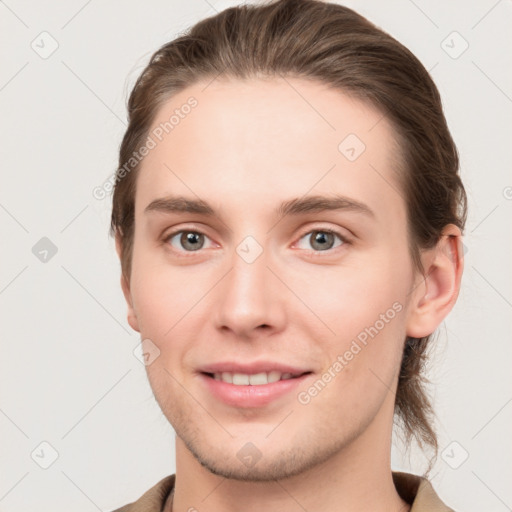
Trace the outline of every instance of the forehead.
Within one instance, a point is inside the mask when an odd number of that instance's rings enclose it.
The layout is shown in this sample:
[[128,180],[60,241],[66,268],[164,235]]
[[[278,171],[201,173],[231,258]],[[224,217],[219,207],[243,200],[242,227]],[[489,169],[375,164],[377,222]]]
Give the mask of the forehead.
[[402,215],[404,211],[396,176],[399,151],[391,125],[378,109],[319,82],[298,78],[274,78],[242,80],[224,79],[194,84],[167,101],[158,111],[149,133],[155,145],[142,162],[137,186],[136,209],[141,210],[151,201],[168,193],[217,199],[243,207],[268,204],[270,209],[278,200],[305,195],[309,192],[320,193],[336,192],[372,203],[378,209],[387,209],[391,214]]

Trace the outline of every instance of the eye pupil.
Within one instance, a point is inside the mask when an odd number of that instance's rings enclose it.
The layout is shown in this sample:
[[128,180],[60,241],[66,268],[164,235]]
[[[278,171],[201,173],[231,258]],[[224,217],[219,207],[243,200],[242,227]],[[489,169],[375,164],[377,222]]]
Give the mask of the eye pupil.
[[321,250],[329,249],[332,244],[333,240],[333,234],[325,231],[315,231],[312,233],[314,242],[312,244],[313,248],[316,243],[320,244],[314,248],[318,248]]
[[193,251],[200,249],[202,244],[197,242],[201,241],[202,234],[198,233],[190,232],[186,232],[182,234],[181,239],[182,246]]

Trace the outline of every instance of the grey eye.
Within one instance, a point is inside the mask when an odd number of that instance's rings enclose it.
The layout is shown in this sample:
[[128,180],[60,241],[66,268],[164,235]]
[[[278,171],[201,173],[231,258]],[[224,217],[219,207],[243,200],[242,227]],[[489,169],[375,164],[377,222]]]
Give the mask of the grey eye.
[[[300,239],[302,240],[306,239],[311,247],[316,251],[324,251],[332,249],[341,245],[344,241],[341,236],[336,233],[332,232],[328,230],[315,230],[308,233]],[[336,245],[334,245],[337,237],[340,242]]]
[[[205,240],[205,236],[201,233],[193,231],[180,231],[169,238],[170,243],[174,247],[178,249],[184,249],[187,251],[196,251],[202,249],[204,245]],[[173,240],[178,238],[179,247],[177,247],[173,244]]]

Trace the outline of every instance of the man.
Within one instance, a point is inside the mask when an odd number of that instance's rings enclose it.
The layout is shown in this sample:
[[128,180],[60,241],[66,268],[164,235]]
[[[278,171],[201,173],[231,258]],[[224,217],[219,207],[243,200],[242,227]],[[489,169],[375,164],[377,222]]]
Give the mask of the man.
[[[435,216],[414,192],[413,179],[436,181],[426,173],[414,177],[398,109],[387,113],[379,102],[361,99],[349,86],[337,88],[321,77],[285,73],[274,63],[276,74],[258,74],[256,69],[237,77],[220,28],[254,43],[254,51],[275,38],[288,46],[292,61],[295,42],[310,48],[315,25],[327,31],[329,15],[342,17],[364,40],[370,24],[350,10],[316,2],[279,1],[250,11],[226,11],[210,21],[213,40],[227,67],[212,79],[198,64],[194,81],[179,74],[169,61],[185,63],[182,69],[193,69],[196,61],[211,62],[207,56],[172,43],[157,52],[134,88],[130,101],[130,124],[121,149],[112,225],[123,270],[121,282],[128,307],[128,320],[148,349],[159,354],[146,368],[155,397],[176,433],[176,475],[167,476],[134,503],[118,511],[248,511],[252,510],[397,511],[448,510],[426,479],[390,470],[390,454],[394,412],[404,395],[409,360],[419,361],[423,345],[451,310],[458,295],[463,267],[460,241],[465,213],[451,217],[461,185],[456,185]],[[413,207],[427,216],[442,217],[433,244],[421,239]],[[452,160],[445,167],[446,180],[454,183],[456,156],[448,150]],[[207,24],[196,28],[196,41],[205,37]],[[418,418],[428,409],[428,402],[418,401]],[[121,167],[135,153],[142,157],[128,167]],[[450,137],[446,128],[431,137]],[[171,87],[171,73],[181,88]],[[242,44],[231,41],[233,53]],[[371,25],[375,37],[384,34]],[[438,121],[445,122],[439,106]],[[255,33],[242,35],[249,26]]]

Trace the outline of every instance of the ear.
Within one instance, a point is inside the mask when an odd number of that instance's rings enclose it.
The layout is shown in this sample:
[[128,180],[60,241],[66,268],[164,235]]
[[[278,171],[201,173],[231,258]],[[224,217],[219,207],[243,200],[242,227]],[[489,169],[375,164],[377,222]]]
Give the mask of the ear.
[[455,303],[459,293],[464,263],[463,248],[460,229],[452,224],[448,224],[444,229],[438,243],[434,248],[426,250],[422,255],[422,261],[425,274],[414,286],[409,307],[409,314],[407,324],[407,335],[416,338],[424,337],[433,333],[452,309]]
[[[121,276],[121,286],[128,308],[127,316],[127,320],[129,324],[135,331],[140,332],[138,321],[134,307],[132,298],[131,294],[130,285],[129,281],[122,271]],[[122,250],[122,243],[120,235],[116,233],[115,239],[116,251],[120,260],[121,260]]]

